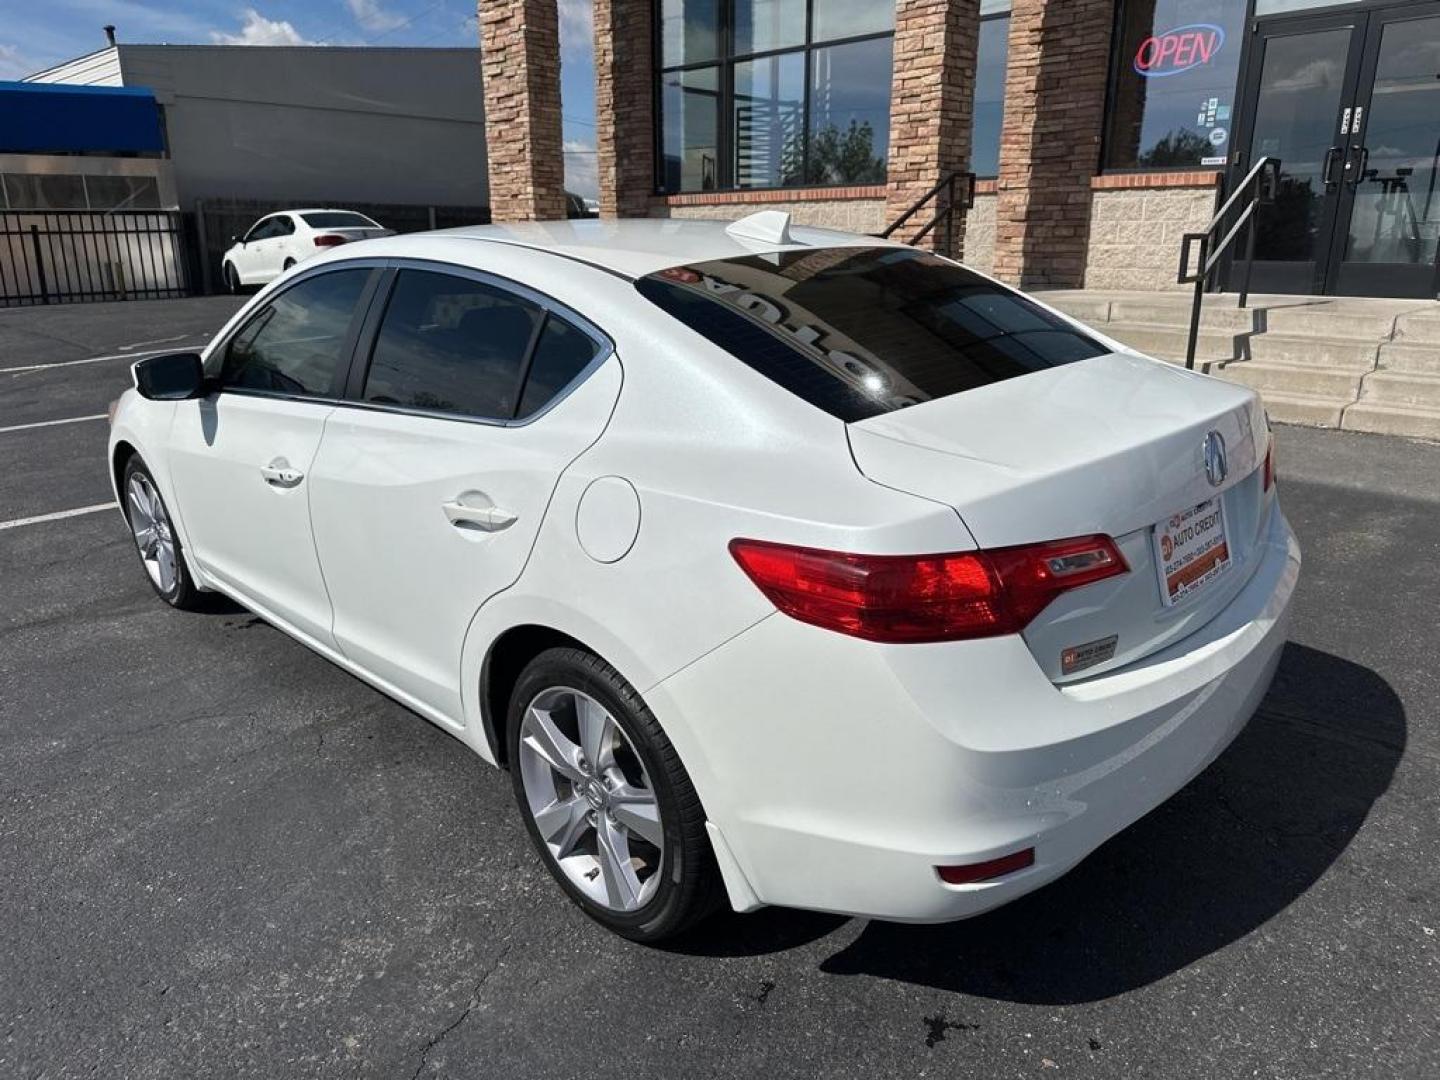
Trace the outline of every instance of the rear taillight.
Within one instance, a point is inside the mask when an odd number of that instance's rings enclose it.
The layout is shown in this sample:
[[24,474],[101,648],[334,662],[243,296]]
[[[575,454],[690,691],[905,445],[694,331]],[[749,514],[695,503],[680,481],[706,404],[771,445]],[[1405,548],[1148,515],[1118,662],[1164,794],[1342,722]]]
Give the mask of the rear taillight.
[[731,541],[730,551],[742,569],[779,610],[803,622],[880,643],[920,643],[995,636],[1020,632],[1061,593],[1127,572],[1125,560],[1109,536],[1096,535],[1039,544],[964,553],[905,556],[858,555],[742,539]]
[[347,242],[347,238],[342,236],[331,234],[323,234],[315,237],[313,242],[316,247],[330,247],[342,245]]
[[1267,493],[1274,484],[1276,479],[1274,461],[1274,441],[1273,436],[1269,442],[1263,465],[1262,484],[1262,490]]

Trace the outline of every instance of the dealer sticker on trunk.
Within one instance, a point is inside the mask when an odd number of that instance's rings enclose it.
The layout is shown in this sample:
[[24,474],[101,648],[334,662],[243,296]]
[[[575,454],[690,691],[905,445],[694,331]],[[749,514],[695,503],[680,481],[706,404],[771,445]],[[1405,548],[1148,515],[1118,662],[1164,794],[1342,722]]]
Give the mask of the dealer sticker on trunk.
[[1222,505],[1217,496],[1158,523],[1155,529],[1155,544],[1162,596],[1168,607],[1192,595],[1224,572],[1231,562]]

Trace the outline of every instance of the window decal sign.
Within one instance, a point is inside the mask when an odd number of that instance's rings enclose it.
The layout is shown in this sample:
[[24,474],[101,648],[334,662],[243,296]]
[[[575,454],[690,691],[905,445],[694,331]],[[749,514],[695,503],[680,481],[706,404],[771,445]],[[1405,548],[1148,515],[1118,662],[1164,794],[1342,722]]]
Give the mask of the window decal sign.
[[1133,61],[1134,70],[1145,78],[1167,77],[1180,74],[1209,63],[1221,50],[1225,41],[1224,28],[1213,24],[1189,24],[1149,36],[1141,42]]

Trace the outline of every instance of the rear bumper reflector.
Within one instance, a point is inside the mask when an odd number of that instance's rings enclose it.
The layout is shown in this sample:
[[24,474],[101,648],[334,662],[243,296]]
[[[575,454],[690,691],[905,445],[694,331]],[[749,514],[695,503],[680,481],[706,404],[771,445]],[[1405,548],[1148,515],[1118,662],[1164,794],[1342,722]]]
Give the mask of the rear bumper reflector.
[[1035,860],[1035,852],[1032,847],[1008,855],[978,863],[960,865],[935,867],[941,879],[948,884],[959,885],[991,880],[1017,871],[1032,866]]

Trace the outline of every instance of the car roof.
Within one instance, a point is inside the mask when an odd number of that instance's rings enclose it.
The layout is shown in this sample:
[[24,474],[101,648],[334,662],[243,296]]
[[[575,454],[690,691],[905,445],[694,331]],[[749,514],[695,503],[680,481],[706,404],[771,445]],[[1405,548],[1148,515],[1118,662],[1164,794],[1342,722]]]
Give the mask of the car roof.
[[790,227],[788,245],[736,237],[725,230],[729,222],[667,219],[576,219],[570,220],[471,226],[428,233],[428,237],[497,242],[553,253],[633,278],[674,266],[785,251],[803,251],[819,247],[891,245],[877,237],[810,227]]
[[256,220],[264,220],[268,218],[283,215],[301,215],[311,213],[350,213],[369,218],[364,212],[347,208],[335,207],[307,207],[303,208],[287,208],[271,212]]

